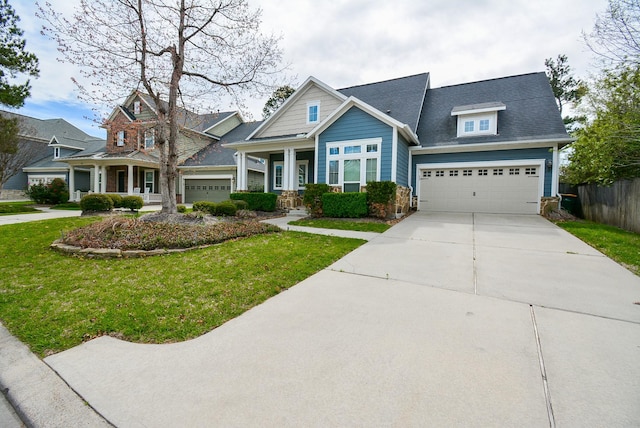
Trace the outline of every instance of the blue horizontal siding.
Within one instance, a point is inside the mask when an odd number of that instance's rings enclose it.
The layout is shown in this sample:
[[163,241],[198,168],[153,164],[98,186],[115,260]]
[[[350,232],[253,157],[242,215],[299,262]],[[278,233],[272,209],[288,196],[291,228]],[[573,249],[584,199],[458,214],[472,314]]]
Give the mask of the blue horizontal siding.
[[[450,153],[413,155],[412,160],[412,177],[411,182],[414,189],[416,188],[416,164],[435,163],[472,162],[504,161],[515,160],[541,159],[552,160],[552,153],[551,148],[536,148],[532,149],[504,150],[479,152]],[[552,170],[545,167],[544,184],[544,196],[550,196],[551,192]]]
[[392,158],[393,142],[392,144],[393,128],[373,117],[356,107],[352,107],[338,119],[328,128],[320,134],[318,148],[318,183],[326,183],[326,143],[373,138],[382,138],[381,157],[381,181],[391,180]]
[[408,178],[409,152],[409,145],[407,141],[399,134],[398,135],[397,160],[396,165],[396,184],[407,187],[409,179]]

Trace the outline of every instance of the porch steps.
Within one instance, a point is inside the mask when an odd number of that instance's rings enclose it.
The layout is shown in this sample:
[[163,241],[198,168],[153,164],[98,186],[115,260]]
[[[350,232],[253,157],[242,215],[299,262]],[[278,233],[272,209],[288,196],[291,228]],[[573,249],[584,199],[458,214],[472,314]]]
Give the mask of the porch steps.
[[289,209],[288,214],[290,216],[302,217],[306,217],[308,216],[307,211],[306,209]]

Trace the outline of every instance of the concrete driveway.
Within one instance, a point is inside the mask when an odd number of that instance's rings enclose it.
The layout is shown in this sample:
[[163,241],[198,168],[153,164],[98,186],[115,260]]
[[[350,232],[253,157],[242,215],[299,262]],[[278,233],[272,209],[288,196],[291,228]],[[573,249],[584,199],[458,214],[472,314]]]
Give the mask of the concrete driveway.
[[44,360],[94,408],[117,427],[158,426],[400,426],[640,426],[640,305],[640,279],[541,217],[468,214],[427,214],[417,213],[312,277],[196,340],[168,345],[137,345],[104,336]]

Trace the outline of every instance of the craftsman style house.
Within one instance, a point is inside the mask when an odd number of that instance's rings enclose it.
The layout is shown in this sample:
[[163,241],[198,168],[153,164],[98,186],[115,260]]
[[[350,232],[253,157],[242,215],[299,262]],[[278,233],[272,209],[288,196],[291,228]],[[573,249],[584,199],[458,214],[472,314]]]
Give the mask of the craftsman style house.
[[[143,196],[146,203],[160,202],[159,183],[159,155],[156,144],[157,107],[151,97],[139,91],[133,91],[123,104],[115,108],[105,123],[107,138],[105,145],[99,153],[82,153],[64,158],[63,161],[69,164],[72,173],[77,168],[92,168],[91,191],[104,193],[137,194]],[[201,115],[185,110],[179,110],[178,164],[181,173],[178,182],[178,200],[182,202],[193,202],[199,200],[219,201],[227,199],[234,188],[236,165],[234,150],[223,148],[220,143],[221,137],[238,127],[246,128],[238,112],[218,112]],[[262,184],[262,163],[252,159],[247,168],[247,176]],[[72,199],[81,196],[77,193],[73,174],[70,174],[69,186]]]
[[527,74],[431,89],[429,73],[336,90],[312,76],[272,115],[245,138],[224,145],[237,151],[238,190],[248,189],[248,157],[266,159],[264,190],[277,193],[282,207],[299,207],[305,183],[327,183],[339,192],[362,191],[369,181],[394,181],[398,186],[396,205],[397,214],[402,215],[412,206],[420,210],[516,213],[539,213],[544,199],[557,196],[559,171],[558,150],[572,141],[566,132],[545,73]]
[[[1,197],[5,199],[19,199],[24,198],[24,191],[32,184],[46,184],[57,178],[67,181],[69,176],[69,166],[59,160],[73,155],[92,153],[104,147],[104,140],[89,135],[63,119],[49,119],[43,120],[3,111],[1,113],[4,117],[17,118],[20,124],[19,138],[22,150],[26,150],[30,158],[29,163],[19,172],[8,180],[2,188]],[[75,172],[76,185],[78,189],[89,190],[91,171],[86,168],[78,168]]]

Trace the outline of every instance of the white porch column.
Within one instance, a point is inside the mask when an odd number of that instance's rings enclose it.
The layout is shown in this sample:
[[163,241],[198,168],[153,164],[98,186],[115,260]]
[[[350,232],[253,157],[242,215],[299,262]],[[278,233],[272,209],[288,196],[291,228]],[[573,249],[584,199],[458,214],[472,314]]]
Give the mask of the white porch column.
[[75,200],[75,169],[73,165],[69,165],[69,179],[68,184],[69,198],[70,202]]
[[290,169],[290,150],[287,148],[284,149],[283,172],[283,177],[282,190],[290,190],[289,180],[290,176],[289,167]]
[[553,147],[552,164],[552,175],[551,192],[550,196],[553,197],[557,196],[559,192],[559,157],[558,148],[557,144]]
[[298,190],[298,181],[297,176],[298,174],[296,164],[296,152],[295,148],[290,148],[289,163],[290,161],[289,168],[289,190]]
[[100,188],[99,175],[100,168],[98,164],[94,164],[94,182],[93,189],[92,187],[93,192],[99,193],[100,192]]
[[127,169],[128,167],[127,174],[128,172],[127,181],[127,194],[132,196],[133,192],[133,165],[128,165]]
[[248,190],[248,185],[247,181],[248,177],[247,164],[247,156],[246,152],[239,152],[238,157],[239,167],[237,172],[238,176],[237,181],[238,190],[243,191]]
[[269,180],[270,174],[269,176],[270,166],[270,160],[268,156],[265,160],[264,181],[264,188],[263,192],[268,193],[270,188],[269,185]]
[[100,170],[101,174],[100,187],[101,187],[100,192],[102,193],[106,193],[107,185],[107,179],[106,166],[102,166]]

